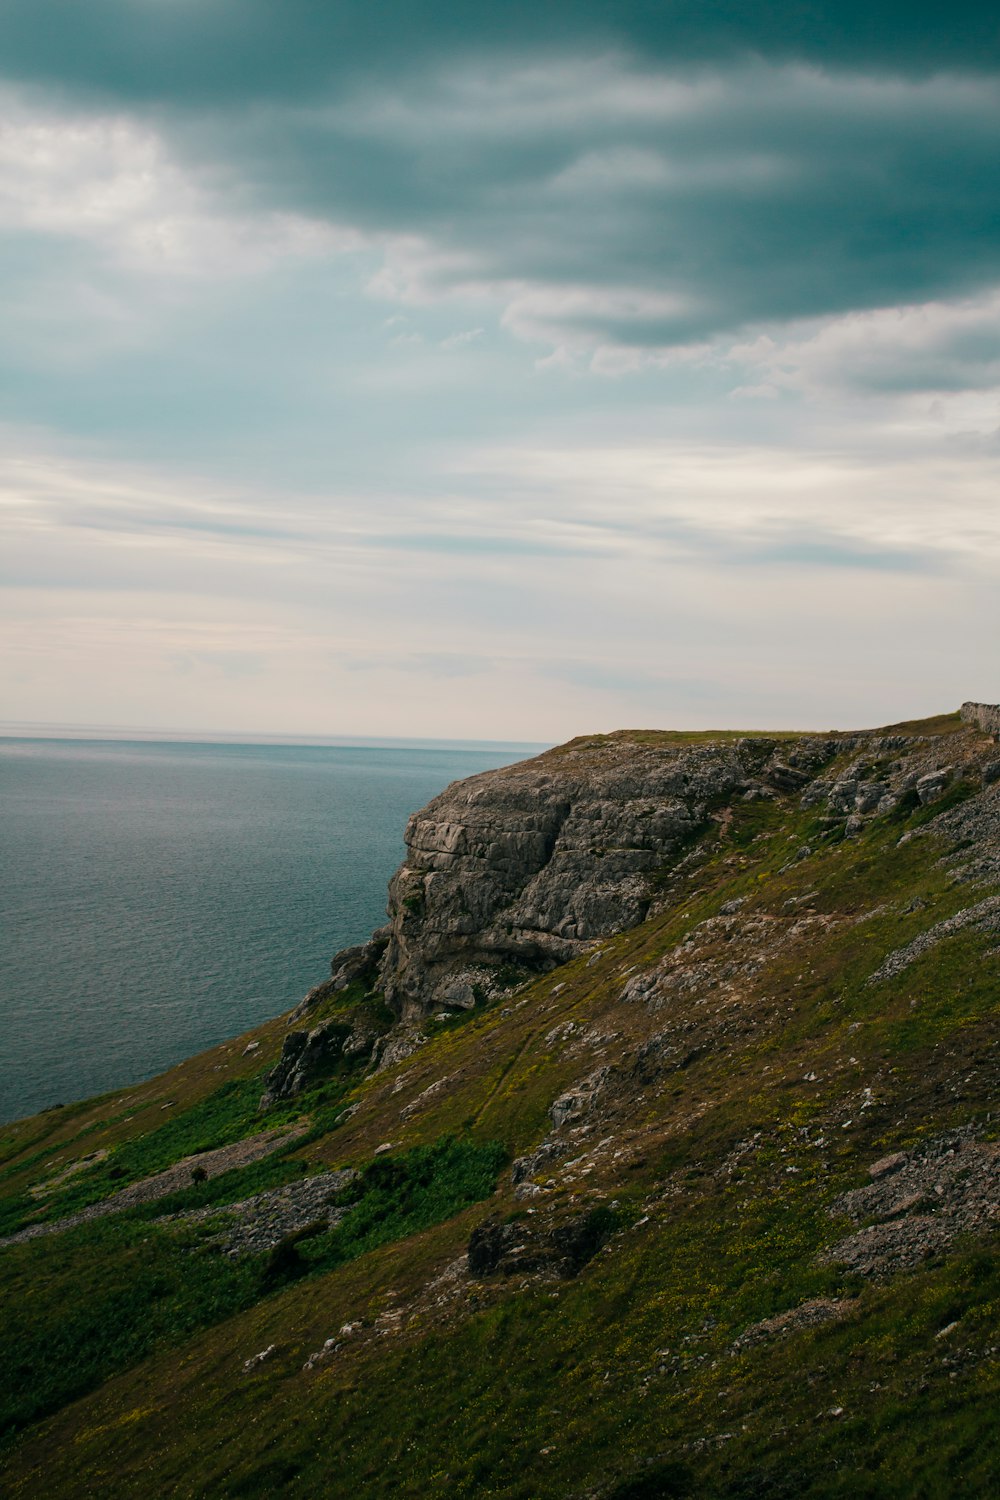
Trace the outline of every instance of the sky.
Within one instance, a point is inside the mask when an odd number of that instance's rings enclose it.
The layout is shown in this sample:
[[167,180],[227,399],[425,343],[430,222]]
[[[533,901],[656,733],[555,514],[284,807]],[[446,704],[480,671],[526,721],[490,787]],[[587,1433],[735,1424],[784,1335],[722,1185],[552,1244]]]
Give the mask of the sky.
[[464,737],[547,742],[619,727],[839,727],[892,722],[1000,695],[1000,22],[983,1],[731,0],[522,0],[446,6],[421,0],[5,0],[0,11],[0,714],[4,722],[247,734]]

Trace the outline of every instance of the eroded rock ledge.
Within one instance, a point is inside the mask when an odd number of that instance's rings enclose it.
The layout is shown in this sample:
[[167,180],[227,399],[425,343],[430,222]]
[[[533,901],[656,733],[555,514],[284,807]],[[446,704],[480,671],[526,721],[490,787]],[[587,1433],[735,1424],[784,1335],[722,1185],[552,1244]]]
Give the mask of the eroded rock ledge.
[[[407,856],[389,884],[388,922],[369,942],[336,955],[331,979],[311,992],[292,1017],[298,1021],[320,1001],[359,978],[383,996],[402,1024],[403,1039],[434,1010],[468,1008],[575,957],[591,945],[642,922],[702,836],[739,798],[783,797],[816,812],[820,824],[839,825],[841,836],[856,837],[871,818],[886,815],[907,800],[921,806],[944,798],[967,771],[984,787],[1000,778],[1000,760],[990,758],[989,737],[1000,724],[1000,706],[967,702],[944,730],[935,720],[872,731],[788,736],[690,735],[628,731],[576,740],[530,760],[454,783],[411,818],[405,832]],[[993,839],[984,840],[980,811],[974,843],[982,855],[967,877],[993,874]]]
[[1000,740],[1000,705],[966,701],[961,706],[960,713],[962,720],[973,725],[992,736],[995,741]]
[[440,1007],[469,1007],[493,986],[548,969],[575,956],[592,941],[620,932],[643,920],[655,896],[655,873],[677,860],[714,811],[736,797],[800,791],[845,742],[843,738],[804,738],[788,744],[764,737],[722,738],[712,743],[646,743],[623,735],[572,743],[523,763],[453,784],[410,820],[406,832],[407,857],[390,883],[388,941],[380,972],[380,985],[389,1004],[405,1022]]

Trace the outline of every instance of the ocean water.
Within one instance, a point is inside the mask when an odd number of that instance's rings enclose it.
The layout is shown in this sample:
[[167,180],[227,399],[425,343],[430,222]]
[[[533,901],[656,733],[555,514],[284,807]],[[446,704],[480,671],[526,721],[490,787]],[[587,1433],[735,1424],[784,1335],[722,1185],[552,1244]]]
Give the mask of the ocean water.
[[409,748],[6,739],[0,749],[0,1121],[140,1080],[292,1006],[329,972],[329,958],[340,948],[365,939],[384,919],[387,881],[402,856],[406,817],[453,780],[523,758],[528,748]]

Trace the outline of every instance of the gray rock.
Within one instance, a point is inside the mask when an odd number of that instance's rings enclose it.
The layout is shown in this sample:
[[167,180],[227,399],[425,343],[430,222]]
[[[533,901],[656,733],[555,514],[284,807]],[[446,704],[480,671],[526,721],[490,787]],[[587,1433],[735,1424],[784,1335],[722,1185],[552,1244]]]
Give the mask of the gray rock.
[[953,776],[953,771],[949,768],[929,773],[919,778],[916,784],[916,791],[922,805],[926,805],[937,800],[942,796]]
[[332,1228],[342,1219],[346,1210],[338,1203],[342,1192],[359,1177],[354,1169],[342,1169],[309,1176],[228,1205],[215,1205],[179,1215],[169,1216],[161,1222],[207,1223],[216,1229],[211,1238],[233,1259],[271,1250],[287,1235],[314,1225]]
[[807,773],[799,769],[780,762],[773,762],[769,767],[766,774],[770,784],[779,790],[790,792],[799,791],[811,780]]
[[602,1067],[583,1079],[572,1089],[557,1098],[551,1106],[549,1112],[554,1128],[559,1129],[565,1124],[577,1121],[589,1113],[609,1075],[610,1068]]
[[377,971],[388,942],[388,928],[378,930],[366,943],[349,947],[338,952],[331,961],[331,977],[311,989],[291,1014],[290,1023],[300,1020],[323,1001],[342,991],[356,979],[368,977],[374,982],[377,977]]
[[334,991],[338,993],[356,979],[370,975],[374,980],[377,969],[388,943],[389,933],[387,927],[379,930],[365,943],[342,950],[331,961],[331,984]]
[[1000,739],[1000,705],[979,703],[968,701],[962,704],[960,711],[961,718],[966,722],[971,723],[992,736],[994,740]]
[[880,1159],[869,1168],[870,1183],[841,1195],[831,1206],[830,1213],[846,1215],[858,1222],[871,1221],[830,1248],[824,1258],[842,1263],[867,1276],[882,1278],[916,1267],[929,1256],[945,1249],[960,1235],[981,1236],[995,1232],[1000,1181],[1000,1145],[975,1139],[975,1128],[967,1126],[932,1139],[911,1150]]
[[576,1276],[607,1242],[616,1227],[614,1214],[600,1204],[584,1212],[565,1217],[553,1222],[502,1222],[495,1217],[489,1218],[473,1231],[468,1244],[467,1267],[470,1276],[478,1279],[498,1274],[504,1276],[545,1273],[567,1279]]
[[992,895],[958,912],[926,929],[905,946],[892,952],[866,982],[870,986],[895,977],[942,941],[970,927],[989,933],[1000,931],[1000,895]]
[[[379,977],[388,1003],[409,1024],[444,1006],[467,1005],[479,986],[488,993],[543,972],[584,952],[594,942],[643,921],[657,893],[650,877],[673,862],[695,833],[711,828],[707,812],[762,781],[798,791],[843,742],[804,739],[778,761],[775,742],[760,736],[706,744],[646,744],[620,736],[572,743],[527,762],[453,784],[410,820],[406,832],[407,858],[390,882],[388,942]],[[466,990],[471,970],[482,976]]]
[[831,811],[847,814],[854,811],[858,792],[858,782],[854,779],[844,779],[835,783],[829,790],[828,803]]
[[878,808],[881,802],[889,793],[889,788],[884,782],[870,781],[860,787],[855,799],[855,809],[861,813],[868,813]]
[[277,1345],[271,1344],[255,1355],[244,1361],[242,1368],[244,1374],[250,1373],[271,1358],[272,1358],[277,1351]]
[[326,1074],[338,1057],[355,1057],[370,1054],[378,1034],[363,1016],[352,1025],[342,1019],[333,1018],[308,1031],[296,1030],[286,1034],[278,1062],[267,1076],[266,1089],[258,1107],[263,1111],[278,1101],[295,1097]]

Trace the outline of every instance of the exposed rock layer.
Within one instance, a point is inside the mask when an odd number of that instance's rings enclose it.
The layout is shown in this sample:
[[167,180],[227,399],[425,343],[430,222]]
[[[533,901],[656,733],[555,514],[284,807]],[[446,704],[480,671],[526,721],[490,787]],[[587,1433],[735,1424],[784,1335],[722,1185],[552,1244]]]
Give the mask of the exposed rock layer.
[[1000,739],[1000,705],[979,703],[967,701],[961,705],[960,714],[964,721],[975,725],[984,732],[992,735],[994,739]]
[[[525,762],[454,783],[410,819],[406,832],[407,857],[389,884],[388,924],[366,945],[333,959],[334,978],[312,994],[342,987],[357,971],[367,971],[405,1024],[441,1007],[462,1008],[576,956],[596,941],[626,930],[644,919],[658,897],[658,877],[680,864],[689,845],[738,798],[786,796],[826,811],[828,823],[846,820],[846,836],[857,834],[869,818],[890,813],[905,796],[927,804],[943,797],[958,774],[953,745],[944,759],[935,735],[878,731],[784,738],[719,736],[713,739],[625,732],[579,740]],[[1000,728],[1000,706],[968,703],[960,710],[964,721],[988,734]],[[984,784],[1000,775],[1000,762],[976,768]],[[963,736],[961,761],[973,748]],[[810,853],[806,847],[791,855],[793,861]],[[836,775],[826,770],[836,756]]]
[[453,784],[411,819],[406,830],[407,856],[389,887],[389,941],[381,968],[381,984],[389,1004],[407,1021],[439,1006],[468,1007],[482,993],[522,973],[543,971],[573,957],[594,940],[625,930],[645,918],[655,894],[654,872],[676,860],[713,811],[735,797],[801,789],[844,742],[833,738],[796,740],[790,748],[763,737],[745,737],[705,744],[644,742],[617,736],[574,743],[529,761]]

